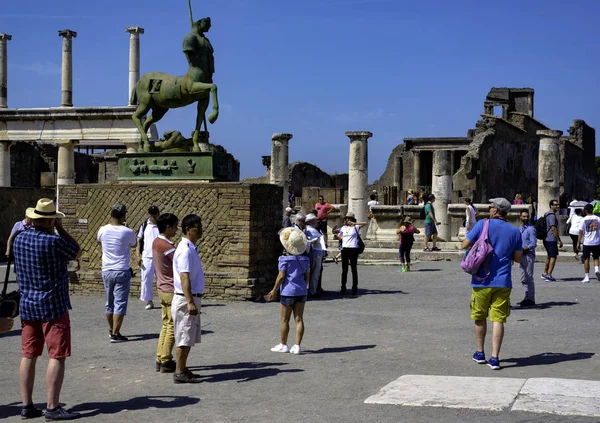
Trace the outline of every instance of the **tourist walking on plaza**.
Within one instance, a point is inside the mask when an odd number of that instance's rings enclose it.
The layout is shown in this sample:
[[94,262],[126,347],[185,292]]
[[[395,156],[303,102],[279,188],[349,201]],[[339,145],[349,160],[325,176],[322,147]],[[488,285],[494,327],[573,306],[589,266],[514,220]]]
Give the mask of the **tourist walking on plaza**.
[[464,203],[466,207],[465,212],[465,221],[464,225],[465,229],[465,235],[467,235],[476,223],[476,211],[470,198],[465,198]]
[[159,235],[154,241],[152,245],[153,258],[155,267],[157,283],[157,291],[161,306],[162,325],[158,342],[156,358],[156,370],[165,373],[171,373],[175,371],[175,363],[173,360],[172,350],[175,342],[173,321],[171,307],[174,294],[173,273],[173,259],[176,249],[173,241],[178,229],[178,218],[170,212],[159,216],[157,220],[157,226],[159,231]]
[[403,272],[407,272],[411,270],[410,264],[411,260],[410,254],[414,243],[414,234],[418,234],[421,232],[412,225],[412,220],[409,216],[405,216],[401,225],[396,232],[400,237],[399,256],[401,267],[398,271]]
[[412,205],[416,204],[416,201],[415,196],[412,189],[408,189],[407,194],[407,205]]
[[535,306],[535,293],[534,276],[535,250],[537,243],[535,229],[530,223],[530,219],[529,212],[525,210],[520,212],[520,228],[523,250],[522,259],[520,265],[520,277],[521,283],[524,289],[525,295],[524,299],[518,304],[522,307],[530,307]]
[[45,413],[46,420],[64,420],[78,417],[78,413],[66,411],[60,404],[60,395],[65,372],[65,359],[71,355],[71,330],[69,314],[71,307],[68,284],[68,262],[77,258],[80,252],[80,245],[64,228],[61,220],[65,215],[57,210],[51,199],[43,198],[37,202],[36,208],[27,208],[26,216],[32,220],[33,229],[22,232],[14,238],[13,251],[15,257],[17,278],[21,295],[20,304],[20,312],[22,332],[22,356],[19,372],[22,403],[21,418],[26,419],[42,416],[42,411],[34,407],[32,398],[37,358],[42,354],[46,343],[49,359],[46,373],[47,407]]
[[204,293],[205,280],[201,261],[196,246],[202,235],[202,225],[200,216],[192,214],[185,217],[182,221],[181,227],[183,235],[174,255],[173,268],[174,296],[172,302],[172,315],[175,335],[176,357],[176,370],[173,376],[174,383],[200,383],[199,376],[192,373],[187,367],[187,359],[191,348],[201,341],[201,320],[200,316],[201,298]]
[[[575,260],[579,260],[579,255],[578,240],[582,222],[584,219],[583,210],[579,208],[574,209],[574,213],[570,215],[566,223],[569,225],[569,235],[572,241],[574,256]],[[593,211],[593,205],[592,208]]]
[[123,342],[129,340],[120,333],[124,318],[127,313],[128,299],[132,274],[130,263],[130,250],[136,247],[137,241],[135,234],[131,229],[124,225],[127,211],[126,206],[121,203],[116,203],[111,210],[111,217],[109,223],[98,230],[97,241],[102,245],[102,277],[106,294],[106,303],[105,308],[109,331],[110,343]]
[[146,303],[145,309],[149,310],[154,308],[153,299],[153,287],[155,272],[152,251],[152,247],[153,241],[159,236],[159,231],[156,222],[160,213],[158,207],[153,205],[148,208],[148,220],[142,224],[138,232],[139,244],[137,250],[137,263],[141,270],[141,291],[140,300]]
[[308,241],[308,245],[307,249],[310,261],[310,281],[308,291],[308,296],[315,296],[319,294],[318,289],[318,284],[321,273],[322,265],[322,261],[325,254],[324,245],[323,234],[316,229],[319,222],[316,216],[311,213],[306,216],[306,228],[304,232]]
[[282,228],[291,227],[292,225],[290,218],[291,214],[293,210],[291,207],[287,207],[284,212],[282,222]]
[[7,241],[6,246],[7,246],[5,254],[7,258],[10,257],[11,252],[11,248],[14,238],[18,233],[31,228],[32,226],[32,220],[26,216],[23,220],[16,222],[11,230],[11,232]]
[[552,275],[559,252],[558,249],[564,247],[558,232],[558,222],[556,214],[559,209],[559,202],[556,200],[551,200],[549,204],[550,210],[544,214],[546,229],[546,237],[543,242],[544,247],[547,253],[547,257],[545,263],[544,272],[541,276],[541,278],[549,282],[555,282],[556,280]]
[[[300,354],[301,350],[300,346],[304,333],[304,325],[303,316],[307,295],[307,290],[309,283],[309,258],[303,255],[307,248],[307,239],[304,233],[296,228],[284,228],[279,232],[280,241],[285,250],[285,254],[279,257],[278,268],[279,272],[274,287],[266,297],[269,301],[274,301],[280,292],[280,343],[270,349],[274,352]],[[289,322],[293,311],[295,322],[295,343],[290,350],[287,345],[289,330]]]
[[[423,251],[427,252],[432,251],[442,251],[436,246],[438,236],[437,227],[440,223],[436,220],[435,215],[435,211],[433,205],[435,201],[435,196],[431,193],[428,198],[428,202],[424,206],[425,217],[424,224],[425,228],[424,249]],[[428,244],[431,239],[433,248],[429,249]]]
[[584,208],[586,216],[581,223],[578,241],[578,250],[583,243],[582,256],[584,263],[584,267],[585,275],[582,281],[584,283],[590,283],[589,272],[590,265],[589,260],[591,254],[594,260],[595,275],[600,282],[599,257],[600,259],[600,232],[599,228],[600,218],[593,214],[593,206],[590,204],[586,204]]
[[[521,235],[518,229],[506,221],[506,217],[511,208],[510,202],[504,198],[490,199],[488,239],[493,250],[490,254],[489,261],[489,274],[486,278],[486,270],[483,266],[471,280],[472,291],[471,298],[471,318],[475,323],[476,351],[473,355],[473,360],[481,364],[487,363],[494,370],[500,369],[499,355],[504,334],[504,324],[510,314],[510,296],[512,288],[511,268],[512,262],[520,263],[522,258],[522,244]],[[478,222],[462,243],[463,250],[469,248],[480,238],[486,219]],[[486,363],[484,350],[488,313],[492,324],[492,355]]]
[[319,224],[317,228],[320,232],[324,234],[325,245],[327,246],[327,240],[328,242],[327,233],[327,219],[329,214],[335,210],[335,207],[329,203],[325,201],[323,196],[319,194],[318,201],[313,208],[317,211],[317,217],[319,220]]
[[367,222],[356,222],[355,214],[349,211],[344,218],[344,224],[339,230],[338,235],[338,239],[342,240],[342,264],[341,287],[340,294],[345,295],[347,291],[346,287],[347,283],[348,267],[350,266],[352,274],[352,295],[356,296],[358,292],[358,279],[357,262],[359,254],[358,238],[360,237],[360,230]]

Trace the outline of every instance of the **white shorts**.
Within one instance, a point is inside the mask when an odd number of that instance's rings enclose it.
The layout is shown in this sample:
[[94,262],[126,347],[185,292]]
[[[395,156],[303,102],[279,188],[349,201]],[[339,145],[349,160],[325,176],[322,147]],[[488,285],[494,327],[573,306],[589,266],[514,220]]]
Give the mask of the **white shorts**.
[[175,342],[175,347],[191,347],[201,342],[201,321],[200,317],[201,303],[201,298],[197,297],[193,297],[194,302],[198,309],[198,314],[193,316],[188,313],[187,301],[185,296],[174,294],[171,307],[174,328]]

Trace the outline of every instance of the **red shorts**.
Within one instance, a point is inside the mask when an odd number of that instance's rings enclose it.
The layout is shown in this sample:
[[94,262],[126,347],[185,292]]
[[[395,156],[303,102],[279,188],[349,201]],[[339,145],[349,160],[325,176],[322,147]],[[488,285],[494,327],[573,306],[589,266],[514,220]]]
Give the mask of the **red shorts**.
[[26,358],[34,358],[42,355],[45,342],[47,346],[49,358],[58,359],[67,357],[71,355],[71,331],[69,313],[67,312],[55,320],[49,322],[26,320],[22,320],[21,324],[22,328],[22,356]]

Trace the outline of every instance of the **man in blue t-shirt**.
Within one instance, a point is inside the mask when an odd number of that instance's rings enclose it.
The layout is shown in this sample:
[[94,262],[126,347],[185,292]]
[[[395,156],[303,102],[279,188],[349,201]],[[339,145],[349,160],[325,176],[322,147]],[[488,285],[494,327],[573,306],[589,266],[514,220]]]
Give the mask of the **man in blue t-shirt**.
[[[504,333],[504,324],[510,314],[510,296],[512,288],[511,270],[512,262],[520,263],[522,258],[522,241],[519,229],[507,222],[506,217],[511,208],[510,202],[504,198],[495,198],[490,200],[489,212],[490,218],[488,233],[488,238],[493,250],[490,254],[489,261],[489,275],[483,282],[479,282],[475,277],[472,278],[471,317],[475,322],[476,343],[477,349],[473,356],[473,360],[481,364],[486,364],[495,370],[500,369],[499,355]],[[469,248],[477,241],[481,234],[485,220],[480,220],[467,235],[462,244],[463,249]],[[484,350],[488,313],[493,324],[492,337],[492,356],[486,362]],[[482,268],[477,276],[484,277],[485,273]]]

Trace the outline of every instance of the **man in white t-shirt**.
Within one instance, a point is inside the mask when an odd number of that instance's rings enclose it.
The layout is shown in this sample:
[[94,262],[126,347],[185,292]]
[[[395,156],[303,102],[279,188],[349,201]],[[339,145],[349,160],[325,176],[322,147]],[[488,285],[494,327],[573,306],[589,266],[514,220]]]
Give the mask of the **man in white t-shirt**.
[[176,368],[173,378],[175,383],[200,383],[199,376],[192,373],[187,367],[187,358],[189,354],[190,348],[201,341],[201,323],[200,318],[201,298],[204,293],[204,273],[196,245],[202,235],[201,217],[192,214],[187,216],[182,220],[181,227],[183,236],[175,252],[173,259],[173,273],[174,295],[171,306],[174,329],[176,352]]
[[145,310],[149,310],[154,308],[153,299],[153,286],[155,275],[155,269],[153,259],[152,247],[154,240],[159,236],[159,231],[156,223],[160,212],[158,207],[153,205],[148,208],[148,219],[140,228],[137,235],[140,241],[137,250],[137,263],[141,270],[141,289],[140,300],[146,302]]
[[120,331],[127,308],[131,277],[130,256],[130,249],[136,247],[137,241],[134,231],[124,225],[127,210],[124,204],[118,202],[112,207],[110,223],[101,227],[98,232],[97,240],[102,246],[102,274],[107,300],[105,308],[109,328],[110,342],[114,343],[127,341],[127,338],[121,335]]
[[593,214],[593,204],[587,204],[584,208],[586,215],[581,224],[578,240],[578,249],[580,249],[583,242],[582,256],[584,263],[585,276],[581,283],[589,283],[589,271],[590,265],[589,263],[590,253],[593,257],[596,277],[600,282],[600,271],[599,267],[600,251],[600,229],[599,231],[600,218]]

